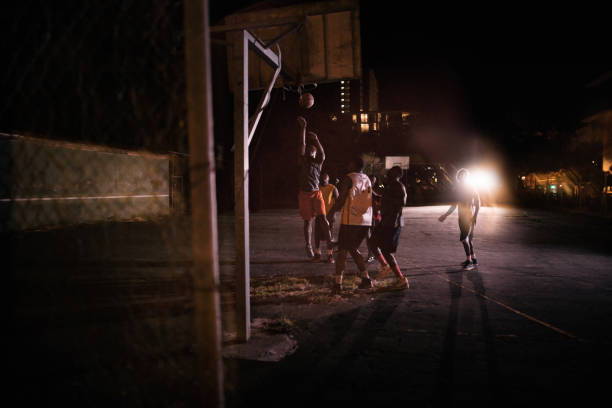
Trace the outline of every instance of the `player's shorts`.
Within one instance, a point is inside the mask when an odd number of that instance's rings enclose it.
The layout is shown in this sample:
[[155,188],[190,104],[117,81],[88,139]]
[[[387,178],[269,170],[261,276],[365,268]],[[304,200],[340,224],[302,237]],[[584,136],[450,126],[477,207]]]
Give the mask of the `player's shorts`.
[[322,194],[319,190],[308,192],[300,191],[298,195],[299,209],[300,214],[303,220],[307,221],[319,215],[326,215],[325,206]]
[[471,219],[467,220],[462,220],[460,217],[459,222],[460,236],[459,241],[464,241],[468,236],[470,241],[473,240],[474,232],[474,226]]
[[396,227],[382,226],[380,225],[374,228],[373,237],[374,241],[379,249],[384,252],[389,253],[396,253],[402,228],[401,226]]
[[341,250],[349,250],[358,249],[363,241],[367,236],[371,226],[367,226],[351,225],[341,224],[340,226],[338,238],[338,248]]

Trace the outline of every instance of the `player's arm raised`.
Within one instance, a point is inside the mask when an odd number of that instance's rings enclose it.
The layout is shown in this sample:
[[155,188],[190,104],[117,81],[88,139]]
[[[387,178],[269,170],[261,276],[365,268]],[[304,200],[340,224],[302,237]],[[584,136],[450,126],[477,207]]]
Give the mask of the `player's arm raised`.
[[301,161],[305,155],[306,145],[306,130],[307,124],[306,119],[301,116],[297,116],[298,132],[299,147],[298,152],[298,162],[301,163]]
[[321,164],[324,162],[325,158],[325,153],[323,148],[319,140],[317,135],[313,132],[308,132],[308,136],[311,143],[316,147],[317,151],[316,161]]

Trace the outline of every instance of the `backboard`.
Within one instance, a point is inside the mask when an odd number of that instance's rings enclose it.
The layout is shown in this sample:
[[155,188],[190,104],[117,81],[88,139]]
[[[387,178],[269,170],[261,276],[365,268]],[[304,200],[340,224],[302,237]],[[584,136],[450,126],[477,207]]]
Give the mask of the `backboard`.
[[386,156],[385,159],[385,169],[389,169],[395,166],[399,166],[403,169],[409,169],[410,165],[410,157],[408,156]]
[[[265,45],[280,44],[283,69],[280,76],[276,81],[275,87],[313,82],[321,83],[347,79],[358,79],[362,76],[361,59],[361,48],[359,14],[359,4],[357,0],[342,0],[336,1],[298,4],[280,8],[266,8],[266,3],[257,4],[243,11],[225,17],[224,24],[226,28],[245,28]],[[266,88],[274,74],[274,69],[260,58],[253,56],[249,58],[249,89],[253,90]],[[234,78],[240,75],[238,71],[242,68],[234,66],[232,59],[228,58],[229,77]],[[255,54],[252,49],[249,54]]]

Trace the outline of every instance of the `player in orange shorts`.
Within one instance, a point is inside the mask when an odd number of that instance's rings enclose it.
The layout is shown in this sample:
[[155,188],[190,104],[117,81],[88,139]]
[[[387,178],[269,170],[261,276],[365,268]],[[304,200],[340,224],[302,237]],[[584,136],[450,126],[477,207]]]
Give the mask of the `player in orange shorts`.
[[[298,161],[300,168],[299,174],[300,190],[298,197],[300,215],[304,221],[304,235],[306,246],[307,257],[314,258],[314,254],[311,243],[312,239],[312,223],[314,219],[320,229],[323,238],[328,244],[328,253],[331,254],[333,249],[331,239],[329,224],[326,218],[325,205],[321,191],[319,189],[319,183],[322,166],[325,159],[325,153],[315,133],[306,131],[307,123],[303,117],[299,116],[297,119],[299,130],[298,134],[300,142]],[[307,138],[308,134],[308,145],[306,144]]]

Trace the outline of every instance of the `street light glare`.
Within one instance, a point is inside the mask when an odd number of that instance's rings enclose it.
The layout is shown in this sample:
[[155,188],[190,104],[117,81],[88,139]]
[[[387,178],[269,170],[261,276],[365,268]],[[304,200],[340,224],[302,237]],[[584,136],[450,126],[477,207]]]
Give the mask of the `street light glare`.
[[480,190],[493,191],[499,187],[499,179],[497,175],[494,171],[488,170],[475,170],[470,177],[470,181],[473,186]]

